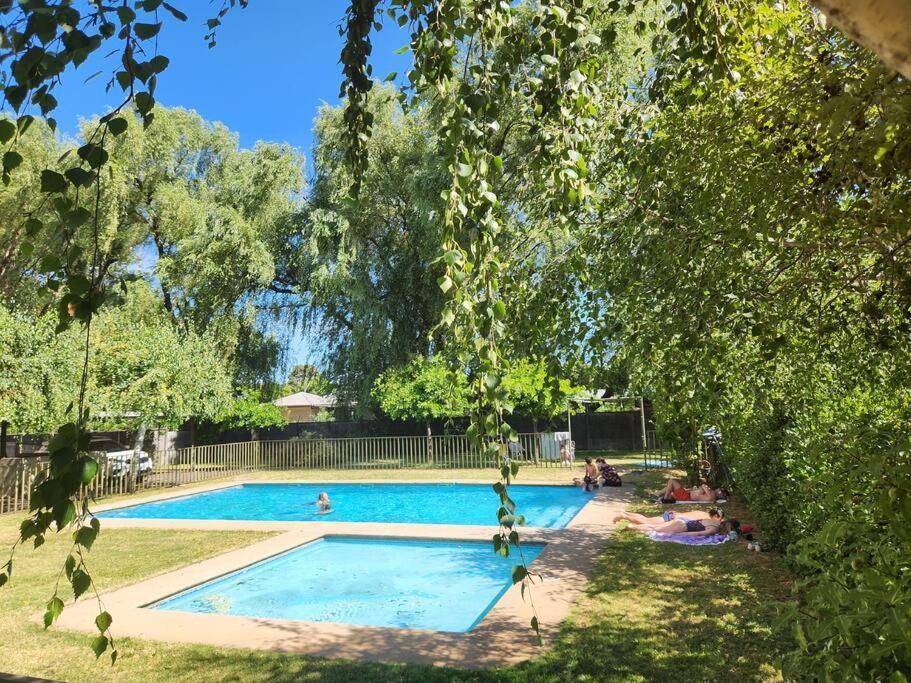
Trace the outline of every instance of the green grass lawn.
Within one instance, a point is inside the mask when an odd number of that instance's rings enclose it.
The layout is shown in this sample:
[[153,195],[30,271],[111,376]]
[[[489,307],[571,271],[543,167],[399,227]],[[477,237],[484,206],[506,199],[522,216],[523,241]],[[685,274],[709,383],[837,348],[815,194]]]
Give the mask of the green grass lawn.
[[[13,581],[0,591],[0,671],[70,681],[423,681],[530,681],[767,680],[779,678],[774,662],[781,649],[789,645],[770,629],[775,604],[787,590],[788,577],[774,556],[748,553],[740,543],[707,548],[657,544],[631,532],[619,532],[602,553],[590,582],[556,640],[539,658],[515,667],[484,672],[324,660],[291,655],[169,644],[125,638],[119,642],[120,660],[113,668],[105,658],[97,662],[88,647],[89,636],[55,629],[45,632],[38,621],[68,546],[66,537],[53,538],[37,551],[28,546],[18,551]],[[106,589],[127,584],[263,538],[261,533],[104,529],[91,552],[91,566],[100,585]],[[19,515],[0,517],[0,543],[9,545],[15,538]],[[628,476],[628,481],[655,487],[660,475],[652,473]],[[657,509],[643,504],[636,509],[647,512]]]

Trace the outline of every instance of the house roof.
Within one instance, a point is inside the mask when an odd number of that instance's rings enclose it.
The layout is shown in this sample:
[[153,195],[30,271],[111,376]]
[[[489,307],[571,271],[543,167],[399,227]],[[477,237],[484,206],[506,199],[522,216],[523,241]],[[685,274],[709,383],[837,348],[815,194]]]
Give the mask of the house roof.
[[273,402],[275,406],[284,407],[316,407],[329,408],[336,406],[336,398],[333,396],[322,396],[308,392],[301,391],[278,399]]

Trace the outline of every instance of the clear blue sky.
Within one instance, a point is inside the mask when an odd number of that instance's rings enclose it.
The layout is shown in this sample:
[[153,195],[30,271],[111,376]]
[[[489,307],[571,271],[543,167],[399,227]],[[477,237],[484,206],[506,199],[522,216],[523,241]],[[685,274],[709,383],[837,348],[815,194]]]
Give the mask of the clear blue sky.
[[[170,58],[169,68],[160,75],[155,97],[160,105],[193,108],[206,119],[221,122],[240,136],[241,146],[249,147],[259,140],[291,143],[310,157],[313,118],[323,101],[336,105],[342,76],[339,55],[343,40],[336,29],[346,10],[346,0],[251,0],[247,9],[233,8],[218,29],[217,46],[211,50],[204,39],[206,19],[214,15],[221,3],[202,0],[172,0],[172,4],[189,16],[188,22],[178,22],[162,11],[166,20],[158,39],[158,52]],[[117,64],[118,55],[102,58],[114,47],[102,47],[94,57],[74,71],[68,71],[55,93],[60,103],[54,115],[62,133],[73,136],[77,132],[79,119],[101,114],[119,103],[120,88],[115,84],[107,94],[105,86]],[[382,81],[390,71],[398,71],[400,81],[412,62],[410,56],[393,54],[409,40],[408,32],[388,20],[382,31],[374,35],[372,60],[375,78]],[[319,349],[298,331],[289,348],[289,363],[313,362]],[[99,70],[105,73],[86,82],[86,78]]]
[[[166,20],[158,39],[158,51],[172,60],[167,70],[159,76],[156,98],[161,105],[193,108],[208,120],[219,121],[240,134],[241,145],[248,147],[261,140],[290,143],[309,153],[313,117],[321,102],[337,103],[342,70],[338,61],[342,42],[336,29],[345,12],[346,0],[251,0],[247,9],[233,8],[218,29],[218,45],[210,50],[202,37],[206,32],[205,22],[221,4],[204,0],[173,0],[173,4],[189,16],[188,22],[178,22],[162,11]],[[98,76],[86,83],[85,78],[102,69],[108,75],[117,64],[117,55],[102,59],[113,47],[102,47],[94,57],[74,71],[67,71],[62,85],[55,92],[60,103],[55,114],[62,132],[74,134],[79,118],[100,114],[119,102],[120,89],[115,84],[110,93],[104,93],[108,76]],[[374,77],[382,81],[391,70],[403,75],[410,66],[410,55],[397,55],[393,52],[408,42],[408,32],[388,20],[382,31],[374,35]]]

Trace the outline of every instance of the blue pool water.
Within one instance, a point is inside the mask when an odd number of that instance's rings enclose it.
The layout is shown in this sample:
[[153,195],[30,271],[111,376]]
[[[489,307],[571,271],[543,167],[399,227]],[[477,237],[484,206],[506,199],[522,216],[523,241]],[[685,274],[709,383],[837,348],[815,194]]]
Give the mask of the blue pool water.
[[[472,525],[495,525],[499,500],[488,484],[260,484],[247,484],[156,502],[151,502],[104,512],[99,517],[116,518],[312,521],[413,523]],[[530,486],[513,486],[510,495],[529,526],[563,528],[591,498],[576,487]],[[333,512],[319,516],[314,502],[321,490],[329,493]]]
[[[481,619],[511,584],[511,572],[515,558],[504,558],[494,553],[490,543],[326,537],[151,605],[155,609],[201,613],[214,613],[244,616],[457,632],[467,632]],[[526,562],[530,564],[543,549],[540,545],[522,546]]]

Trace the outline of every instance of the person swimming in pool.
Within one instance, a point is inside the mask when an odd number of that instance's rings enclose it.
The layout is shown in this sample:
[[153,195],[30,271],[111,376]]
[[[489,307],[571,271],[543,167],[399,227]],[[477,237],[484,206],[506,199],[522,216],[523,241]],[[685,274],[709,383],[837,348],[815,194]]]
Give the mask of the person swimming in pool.
[[318,509],[315,514],[320,515],[328,514],[332,512],[332,504],[327,492],[324,491],[319,493],[317,500],[310,503],[316,505]]

